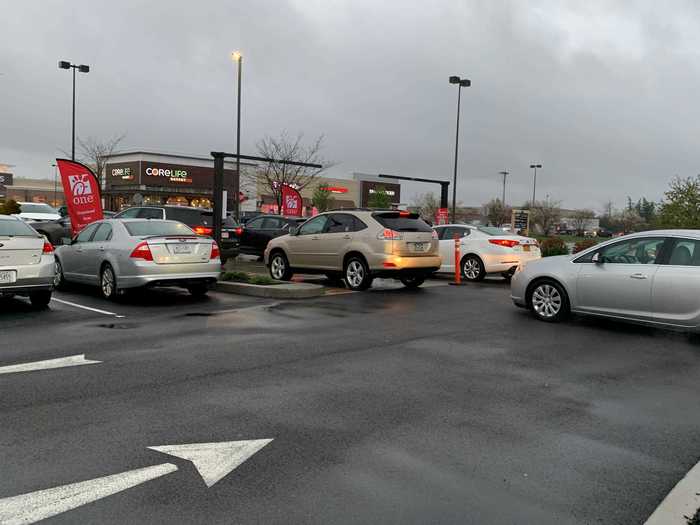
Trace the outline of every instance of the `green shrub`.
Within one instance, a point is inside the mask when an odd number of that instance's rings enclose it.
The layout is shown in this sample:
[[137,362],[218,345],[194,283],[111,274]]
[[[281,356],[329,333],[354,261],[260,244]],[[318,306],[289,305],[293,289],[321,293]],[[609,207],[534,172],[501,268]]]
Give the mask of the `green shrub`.
[[594,239],[587,239],[576,242],[572,253],[575,254],[585,250],[598,244],[598,241]]
[[220,280],[225,281],[237,282],[250,284],[263,285],[271,285],[280,284],[279,282],[274,280],[269,277],[262,275],[252,275],[245,272],[237,271],[228,271],[230,272],[225,272],[221,275]]
[[553,256],[558,255],[566,255],[570,253],[564,241],[556,237],[551,237],[543,240],[540,244],[540,249],[543,257]]
[[19,214],[21,211],[19,204],[13,199],[9,199],[4,202],[4,204],[0,204],[0,214],[8,215]]

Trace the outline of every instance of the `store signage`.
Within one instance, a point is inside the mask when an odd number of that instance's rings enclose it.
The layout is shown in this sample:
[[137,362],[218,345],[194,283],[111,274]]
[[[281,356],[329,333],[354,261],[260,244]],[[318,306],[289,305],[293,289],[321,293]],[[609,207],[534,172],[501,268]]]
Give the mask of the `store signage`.
[[145,171],[147,176],[168,178],[171,182],[187,184],[192,184],[192,178],[188,176],[188,172],[186,170],[178,169],[170,169],[147,167]]
[[119,178],[123,180],[134,180],[134,175],[133,175],[130,167],[123,168],[115,168],[111,170],[111,176]]
[[282,188],[282,193],[283,215],[294,216],[302,216],[303,201],[300,193],[295,189],[289,186],[285,185]]
[[343,194],[348,192],[348,188],[342,187],[327,186],[325,187],[321,187],[319,188],[323,191],[327,191],[331,193],[339,194]]
[[94,173],[85,165],[65,159],[57,159],[57,164],[65,196],[66,203],[71,221],[72,234],[74,235],[92,222],[103,219],[103,213],[99,190],[99,182]]
[[0,185],[6,186],[14,184],[13,183],[13,174],[11,173],[6,173],[2,172],[4,173],[0,173]]
[[281,183],[277,181],[272,181],[272,188],[276,190],[276,189],[280,188],[280,186],[284,187],[288,187],[297,190],[301,189],[300,188],[299,184],[293,183],[287,183],[285,182]]
[[[392,197],[396,195],[396,192],[393,190],[381,188],[383,190],[385,194]],[[369,190],[369,194],[373,194],[377,193],[378,190],[374,189],[375,188],[370,188]]]
[[515,232],[524,232],[525,236],[529,234],[529,222],[530,214],[529,210],[518,210],[514,209],[512,212],[512,216],[511,221],[512,227]]
[[448,208],[439,208],[436,213],[435,220],[436,220],[436,224],[440,225],[444,224],[448,224],[449,218],[449,213]]

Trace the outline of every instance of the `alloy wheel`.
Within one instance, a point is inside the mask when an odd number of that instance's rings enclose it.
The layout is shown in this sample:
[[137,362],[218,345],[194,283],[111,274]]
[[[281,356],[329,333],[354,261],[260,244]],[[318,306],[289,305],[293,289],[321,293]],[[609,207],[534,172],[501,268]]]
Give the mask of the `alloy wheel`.
[[58,259],[56,259],[55,263],[54,286],[54,287],[58,288],[61,286],[63,279],[62,265]]
[[532,295],[532,305],[534,310],[540,317],[548,319],[552,318],[558,314],[562,307],[562,297],[558,289],[550,284],[540,284],[534,291]]
[[271,264],[271,271],[273,278],[278,280],[282,280],[285,272],[286,267],[284,259],[279,254],[273,257]]
[[101,286],[104,297],[109,298],[113,296],[114,290],[115,279],[113,271],[108,265],[104,269],[102,273]]
[[346,278],[348,283],[351,287],[356,288],[361,286],[365,277],[365,271],[363,266],[358,260],[354,260],[349,263],[346,272]]
[[475,259],[471,257],[465,260],[463,264],[463,273],[466,278],[470,280],[474,280],[477,279],[481,272],[480,263]]

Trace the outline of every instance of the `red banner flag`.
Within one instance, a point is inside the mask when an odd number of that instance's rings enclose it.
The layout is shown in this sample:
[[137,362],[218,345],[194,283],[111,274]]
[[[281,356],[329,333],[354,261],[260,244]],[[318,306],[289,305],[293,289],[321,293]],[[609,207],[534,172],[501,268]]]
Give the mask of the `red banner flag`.
[[299,192],[290,186],[284,185],[282,189],[282,214],[290,216],[302,216],[303,200]]
[[71,227],[73,236],[87,225],[95,221],[103,219],[103,211],[100,196],[99,182],[94,173],[86,166],[80,163],[66,159],[56,159],[57,164],[60,175],[65,197],[65,201],[71,221]]

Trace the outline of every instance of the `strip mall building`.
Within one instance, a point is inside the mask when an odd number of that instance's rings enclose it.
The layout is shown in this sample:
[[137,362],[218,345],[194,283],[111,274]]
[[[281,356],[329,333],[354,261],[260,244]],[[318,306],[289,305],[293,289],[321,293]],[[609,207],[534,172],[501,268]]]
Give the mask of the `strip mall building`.
[[[106,208],[117,211],[133,205],[168,204],[209,208],[213,206],[213,183],[214,171],[212,158],[175,155],[142,151],[113,154],[106,162],[103,194]],[[382,179],[372,175],[354,173],[351,179],[318,177],[312,184],[300,190],[304,203],[304,215],[308,216],[314,213],[312,201],[314,191],[319,186],[327,188],[332,194],[334,208],[366,207],[372,194],[381,188],[390,196],[393,203],[399,204],[401,200],[401,185],[394,179]],[[257,211],[276,213],[277,207],[271,190],[257,173],[257,163],[241,162],[240,198],[242,211]],[[224,167],[224,189],[227,193],[227,209],[233,209],[233,179],[236,165],[235,161],[226,161]]]

